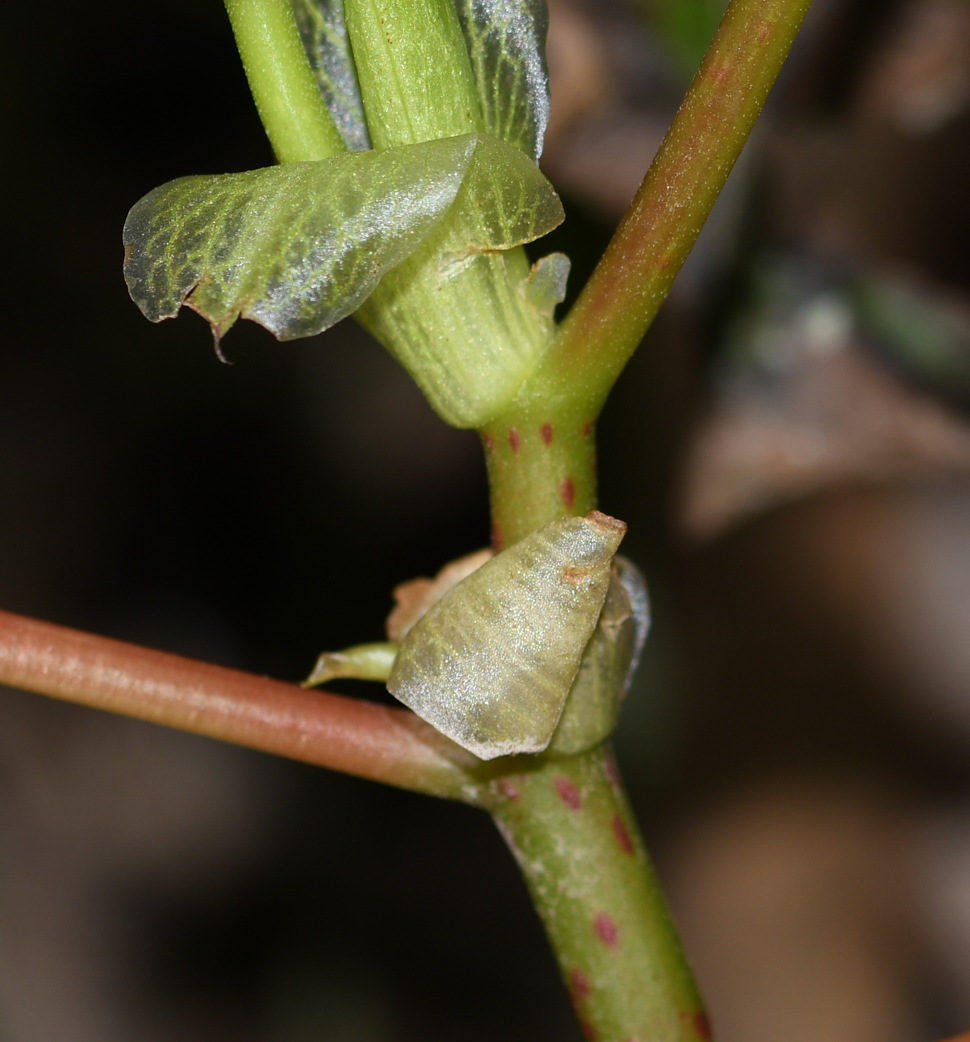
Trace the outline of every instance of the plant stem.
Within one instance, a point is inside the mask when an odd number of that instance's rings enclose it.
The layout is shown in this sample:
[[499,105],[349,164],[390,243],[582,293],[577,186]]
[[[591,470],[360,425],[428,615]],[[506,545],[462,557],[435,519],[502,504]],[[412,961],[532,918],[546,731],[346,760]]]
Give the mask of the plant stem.
[[492,814],[518,862],[557,957],[563,977],[587,1039],[608,1042],[699,1042],[710,1038],[703,1007],[607,746],[577,756],[542,762],[539,768],[494,782]]
[[345,10],[369,132],[375,148],[385,148],[471,133],[484,129],[472,69],[453,0],[345,0]]
[[597,506],[595,429],[591,415],[580,410],[558,408],[538,402],[520,404],[481,430],[489,477],[493,544],[496,550],[508,547],[535,529],[564,516],[584,515]]
[[301,41],[293,12],[288,0],[224,0],[257,109],[278,160],[282,162],[321,160],[345,151],[346,147],[330,115],[314,77]]
[[478,803],[480,785],[485,779],[481,762],[408,711],[319,691],[310,692],[289,684],[89,634],[0,611],[0,683],[215,738],[423,793]]
[[812,0],[732,0],[707,54],[649,170],[631,208],[548,351],[520,395],[521,408],[539,401],[558,413],[566,403],[572,411],[596,418],[613,384],[652,321],[692,247],[750,133]]
[[[709,1037],[701,1002],[608,750],[603,748],[563,758],[521,758],[529,767],[513,775],[514,763],[492,784],[493,802],[489,809],[520,865],[587,1037],[602,1042],[696,1042]],[[488,463],[495,544],[508,545],[559,516],[587,512],[596,506],[595,432],[588,414],[552,405],[520,408],[481,431]]]

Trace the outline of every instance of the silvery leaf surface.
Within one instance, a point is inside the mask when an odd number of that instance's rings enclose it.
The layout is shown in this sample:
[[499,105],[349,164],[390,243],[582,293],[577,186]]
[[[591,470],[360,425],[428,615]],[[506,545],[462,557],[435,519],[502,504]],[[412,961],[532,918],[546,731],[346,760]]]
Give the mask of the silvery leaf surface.
[[479,253],[502,250],[545,233],[562,219],[562,207],[553,189],[526,155],[487,134],[474,134],[377,151],[349,152],[317,162],[287,164],[244,173],[183,178],[163,185],[140,200],[129,213],[124,232],[126,282],[133,300],[152,322],[175,316],[184,303],[204,316],[220,338],[240,315],[260,323],[282,341],[317,334],[353,312],[367,299],[384,276],[433,237],[433,262],[451,266]]
[[615,559],[615,568],[595,631],[585,649],[579,670],[573,683],[560,720],[549,747],[553,753],[571,755],[592,748],[608,738],[615,728],[621,704],[637,667],[650,622],[648,596],[643,576],[632,562],[618,555]]
[[478,142],[477,134],[382,151],[350,152],[317,162],[294,163],[237,174],[181,178],[155,189],[133,207],[124,226],[125,276],[132,299],[152,322],[175,316],[184,302],[205,317],[219,338],[240,315],[260,323],[282,341],[314,335],[353,312],[373,290],[385,273],[415,251],[453,205]]
[[407,368],[437,412],[449,423],[459,427],[478,427],[506,405],[517,392],[546,347],[553,331],[551,320],[540,315],[519,286],[530,274],[524,252],[510,249],[552,231],[563,219],[562,205],[550,183],[526,154],[491,135],[482,134],[455,204],[418,251],[387,275],[356,317]]
[[520,287],[524,295],[536,312],[550,320],[554,317],[556,307],[565,299],[568,278],[571,267],[571,260],[562,252],[555,252],[540,259],[532,265],[529,277]]
[[303,44],[324,100],[342,138],[350,150],[363,150],[371,147],[356,70],[345,20],[343,0],[290,0]]
[[548,20],[547,0],[454,0],[466,42],[478,89],[485,129],[538,161],[549,116],[549,82],[545,51]]
[[536,753],[546,748],[556,728],[587,644],[595,629],[610,585],[612,560],[627,526],[595,511],[586,517],[561,519],[528,536],[485,563],[438,601],[413,627],[403,641],[387,686],[391,693],[437,729],[484,760],[513,753]]

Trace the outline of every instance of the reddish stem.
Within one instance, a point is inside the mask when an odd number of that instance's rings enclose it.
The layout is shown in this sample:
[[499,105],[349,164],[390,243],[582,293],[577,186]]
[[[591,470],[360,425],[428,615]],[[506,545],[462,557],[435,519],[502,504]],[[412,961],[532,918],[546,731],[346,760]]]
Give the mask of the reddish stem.
[[477,802],[478,781],[472,774],[477,760],[408,711],[319,691],[306,691],[293,685],[0,611],[0,683],[161,724],[389,784],[434,795]]

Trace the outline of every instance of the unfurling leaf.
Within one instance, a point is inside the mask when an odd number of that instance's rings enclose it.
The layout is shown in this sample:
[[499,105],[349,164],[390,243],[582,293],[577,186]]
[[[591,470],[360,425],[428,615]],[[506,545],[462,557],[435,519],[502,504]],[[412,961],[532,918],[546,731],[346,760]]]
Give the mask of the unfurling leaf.
[[468,49],[479,95],[485,130],[526,153],[538,162],[549,117],[549,83],[545,52],[548,18],[547,0],[454,0]]
[[595,511],[585,517],[561,519],[528,536],[488,561],[447,593],[411,629],[402,644],[388,684],[389,691],[437,729],[484,760],[512,753],[538,753],[549,744],[607,595],[613,557],[626,530],[624,523]]
[[282,340],[314,335],[357,309],[386,271],[413,252],[453,204],[478,142],[471,136],[381,152],[350,152],[317,162],[285,164],[246,173],[182,178],[159,187],[134,206],[124,228],[126,282],[133,299],[152,322],[175,316],[184,302],[208,319],[217,336],[224,334],[240,314],[259,322]]
[[529,303],[539,315],[551,320],[554,314],[556,306],[565,299],[567,282],[571,266],[571,260],[564,253],[556,252],[544,257],[534,263],[527,279],[520,285],[520,289]]
[[348,678],[386,682],[390,675],[398,650],[397,643],[370,643],[350,647],[338,652],[325,652],[320,655],[310,676],[300,685],[306,688],[316,686],[338,678]]
[[395,606],[386,621],[386,630],[389,641],[399,644],[418,620],[448,592],[494,556],[494,551],[488,548],[472,553],[450,562],[443,567],[434,579],[418,578],[398,585],[394,590]]
[[585,650],[580,667],[569,694],[563,713],[549,747],[550,754],[572,755],[593,747],[607,738],[615,728],[621,702],[628,689],[639,661],[650,623],[649,607],[646,586],[641,573],[628,559],[618,556],[615,561],[616,566],[596,628]]
[[386,275],[357,317],[409,371],[439,415],[456,427],[477,427],[493,417],[517,393],[552,336],[552,323],[541,318],[517,286],[530,275],[524,251],[510,248],[545,235],[563,221],[562,206],[552,187],[525,153],[483,133],[454,206],[416,253]]
[[343,140],[350,150],[363,150],[371,147],[358,80],[345,20],[343,0],[290,0],[301,38],[323,98]]
[[[219,338],[240,315],[260,323],[282,341],[317,334],[357,309],[388,271],[414,253],[455,205],[461,207],[461,221],[450,222],[442,243],[451,264],[457,252],[506,248],[547,230],[562,218],[558,198],[534,165],[518,151],[487,135],[476,134],[384,150],[346,153],[318,162],[288,164],[240,174],[183,178],[159,187],[134,206],[125,225],[126,279],[132,298],[152,322],[175,316],[183,303],[204,315]],[[460,191],[467,178],[475,191]]]

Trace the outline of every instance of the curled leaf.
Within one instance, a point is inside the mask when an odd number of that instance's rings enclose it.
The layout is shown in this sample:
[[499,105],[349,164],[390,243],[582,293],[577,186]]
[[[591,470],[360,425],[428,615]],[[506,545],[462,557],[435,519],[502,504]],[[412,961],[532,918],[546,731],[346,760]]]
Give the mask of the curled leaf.
[[538,161],[549,116],[549,79],[545,52],[548,18],[547,0],[454,0],[468,49],[479,95],[485,129]]
[[287,164],[238,174],[181,178],[155,189],[132,208],[125,226],[126,278],[130,295],[152,322],[175,316],[183,302],[203,315],[221,337],[240,314],[263,325],[282,341],[316,334],[357,309],[386,271],[414,251],[453,204],[478,141],[472,136],[383,151],[346,153],[317,162]]
[[317,686],[333,679],[342,678],[369,680],[386,682],[390,675],[398,650],[397,643],[369,643],[348,648],[338,652],[325,652],[320,655],[311,674],[301,685],[306,688]]
[[429,723],[481,758],[544,750],[554,733],[586,646],[596,626],[610,583],[612,558],[627,528],[622,522],[595,511],[583,518],[563,518],[533,533],[490,560],[453,588],[415,624],[403,641],[387,689]]
[[615,561],[616,566],[596,628],[584,652],[580,667],[569,693],[563,713],[549,747],[551,753],[570,755],[592,748],[607,738],[615,728],[620,706],[635,673],[650,624],[649,607],[646,586],[641,573],[628,559],[618,556]]
[[388,272],[415,252],[455,206],[459,212],[437,241],[434,258],[446,251],[445,265],[470,252],[502,249],[543,233],[550,220],[561,221],[561,207],[552,188],[525,155],[487,135],[474,134],[380,151],[349,152],[317,162],[288,164],[239,174],[182,178],[157,188],[132,208],[124,229],[126,283],[133,299],[152,322],[174,317],[184,303],[207,318],[217,339],[241,316],[260,323],[282,341],[317,334],[357,309]]
[[520,289],[531,306],[544,318],[552,319],[556,306],[565,299],[567,282],[571,266],[570,258],[559,251],[546,256],[535,262],[532,266],[529,277],[520,284]]
[[290,0],[302,41],[323,98],[343,140],[350,150],[363,150],[371,147],[357,75],[346,26],[343,0]]
[[525,153],[483,133],[455,204],[417,252],[387,274],[357,317],[409,371],[437,412],[455,427],[478,427],[493,416],[514,396],[547,346],[552,329],[517,288],[530,274],[524,251],[511,249],[548,233],[565,217],[557,194]]

